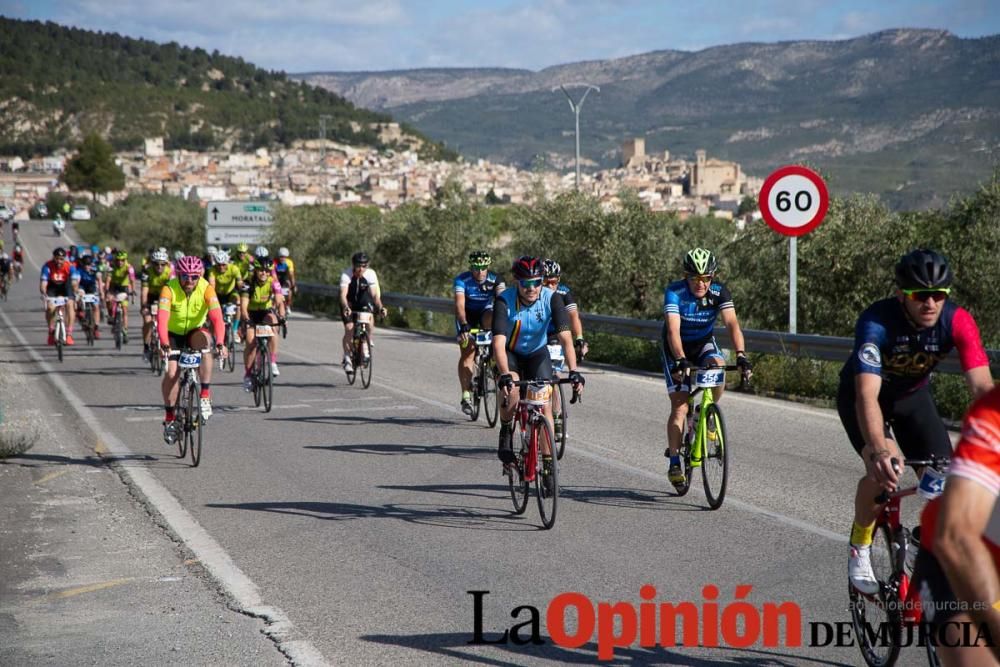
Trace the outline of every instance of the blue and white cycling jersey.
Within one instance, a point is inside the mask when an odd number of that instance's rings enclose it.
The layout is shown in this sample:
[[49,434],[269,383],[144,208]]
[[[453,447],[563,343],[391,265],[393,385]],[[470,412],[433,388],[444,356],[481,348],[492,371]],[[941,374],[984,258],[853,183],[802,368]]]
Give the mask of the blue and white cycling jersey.
[[488,272],[485,281],[480,283],[476,280],[471,271],[466,271],[456,277],[453,283],[453,290],[455,294],[465,294],[465,313],[469,320],[477,320],[482,313],[493,308],[494,300],[496,296],[495,292],[498,286],[503,290],[504,284],[494,272]]
[[82,291],[89,294],[97,293],[98,289],[98,281],[100,276],[95,267],[91,266],[89,269],[83,268],[78,270],[79,274],[79,286]]
[[493,335],[507,336],[507,350],[524,357],[546,347],[548,338],[547,334],[550,321],[555,325],[557,331],[565,331],[569,329],[569,323],[562,295],[546,287],[542,287],[539,297],[533,304],[523,305],[519,303],[517,286],[505,289],[496,300],[494,306]]
[[[734,308],[731,295],[727,287],[721,282],[713,281],[704,297],[698,298],[692,294],[685,278],[671,283],[665,289],[663,314],[678,314],[681,320],[680,333],[682,343],[704,340],[712,337],[715,322],[720,311]],[[665,338],[665,324],[663,328]]]

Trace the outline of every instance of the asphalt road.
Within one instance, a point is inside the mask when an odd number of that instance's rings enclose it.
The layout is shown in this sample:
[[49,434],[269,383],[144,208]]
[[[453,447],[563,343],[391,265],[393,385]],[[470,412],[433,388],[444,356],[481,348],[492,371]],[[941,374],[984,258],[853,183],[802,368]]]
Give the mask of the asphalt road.
[[[674,497],[662,455],[667,404],[662,379],[608,368],[585,368],[588,382],[583,405],[573,406],[570,443],[560,467],[561,496],[557,523],[551,531],[542,531],[534,500],[524,515],[515,517],[495,453],[497,432],[465,418],[458,409],[455,345],[438,337],[380,329],[376,336],[374,382],[368,391],[348,384],[338,364],[341,324],[298,315],[289,320],[289,339],[282,341],[273,412],[265,414],[240,387],[240,373],[216,373],[213,383],[215,414],[208,426],[202,464],[194,470],[162,442],[159,382],[144,365],[136,342],[117,353],[107,338],[90,349],[79,339],[60,366],[47,346],[36,281],[38,266],[58,243],[49,224],[21,223],[32,262],[0,311],[49,364],[101,434],[97,451],[121,458],[119,473],[148,476],[206,536],[220,566],[207,566],[224,592],[239,599],[229,587],[254,586],[261,603],[283,611],[294,630],[290,635],[334,664],[550,664],[595,662],[598,648],[597,629],[577,648],[554,645],[545,615],[551,601],[563,592],[577,592],[596,602],[693,602],[704,618],[713,616],[704,586],[716,585],[720,611],[733,601],[738,586],[752,586],[745,600],[756,608],[791,600],[802,610],[801,646],[765,646],[762,640],[747,648],[641,647],[639,638],[614,652],[617,663],[689,665],[855,665],[861,661],[856,647],[810,646],[810,623],[849,623],[846,589],[846,543],[854,486],[863,470],[832,411],[729,393],[723,400],[731,448],[732,474],[725,506],[712,512],[697,485],[685,498]],[[490,591],[481,597],[484,640],[497,641],[502,630],[529,619],[527,605],[539,608],[541,644],[473,644],[474,596],[467,591]],[[148,495],[144,501],[184,541],[190,527]],[[924,664],[922,649],[909,648],[899,664]],[[576,632],[576,613],[566,617],[566,633]],[[132,309],[132,336],[138,340],[137,310]]]

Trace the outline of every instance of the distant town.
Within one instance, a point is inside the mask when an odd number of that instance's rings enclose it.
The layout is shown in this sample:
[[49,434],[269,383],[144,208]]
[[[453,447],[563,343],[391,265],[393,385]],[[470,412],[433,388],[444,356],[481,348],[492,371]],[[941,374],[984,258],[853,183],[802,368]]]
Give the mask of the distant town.
[[[480,160],[459,163],[421,160],[415,150],[378,150],[316,140],[298,141],[290,148],[273,151],[262,148],[250,153],[165,150],[163,137],[146,138],[142,150],[117,153],[117,161],[126,175],[126,190],[101,198],[107,205],[135,192],[176,195],[193,201],[271,199],[293,206],[323,204],[339,206],[367,205],[389,210],[409,202],[432,202],[438,189],[451,179],[457,181],[466,193],[492,203],[523,203],[541,188],[548,197],[575,188],[575,173],[534,172]],[[620,168],[581,174],[580,190],[597,198],[606,209],[619,207],[621,192],[628,188],[654,211],[675,211],[682,217],[708,214],[732,219],[745,196],[756,197],[763,179],[746,175],[738,163],[708,157],[703,149],[696,151],[693,161],[675,157],[668,151],[646,154],[644,138],[633,138],[622,143]],[[0,198],[23,208],[46,196],[50,189],[66,190],[58,180],[68,155],[56,155],[28,159],[0,156]],[[403,136],[397,123],[385,123],[378,126],[382,141],[390,144]]]

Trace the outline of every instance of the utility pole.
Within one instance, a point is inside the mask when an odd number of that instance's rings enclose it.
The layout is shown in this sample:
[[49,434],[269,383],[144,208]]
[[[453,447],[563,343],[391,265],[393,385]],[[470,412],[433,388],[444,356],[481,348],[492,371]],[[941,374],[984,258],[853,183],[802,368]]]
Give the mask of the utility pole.
[[320,149],[320,159],[321,163],[325,162],[326,150],[326,128],[328,120],[332,119],[332,116],[327,114],[321,114],[319,117],[319,125],[321,146]]
[[[575,165],[576,169],[575,188],[579,192],[580,186],[580,111],[587,96],[592,89],[600,93],[599,87],[583,82],[575,82],[577,83],[563,84],[557,87],[564,93],[575,116]],[[585,87],[586,89],[578,102],[575,102],[566,89],[566,85],[573,87]],[[552,92],[555,92],[556,88],[552,88]]]

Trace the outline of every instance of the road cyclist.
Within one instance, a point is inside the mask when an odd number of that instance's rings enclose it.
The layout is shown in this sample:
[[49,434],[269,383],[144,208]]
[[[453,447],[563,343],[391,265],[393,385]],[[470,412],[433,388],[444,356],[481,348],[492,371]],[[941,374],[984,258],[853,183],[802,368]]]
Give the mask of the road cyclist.
[[215,255],[213,266],[207,272],[208,280],[215,290],[224,310],[235,305],[235,311],[231,317],[229,325],[232,331],[227,335],[237,338],[240,324],[240,294],[244,286],[244,280],[241,270],[230,259],[229,253],[224,250],[218,250]]
[[[64,297],[73,301],[79,286],[79,272],[67,260],[65,248],[57,247],[52,251],[52,259],[44,264],[41,271],[40,292],[46,305],[46,319],[48,330],[48,345],[55,345],[54,319],[55,313],[55,307],[51,299],[58,297]],[[65,312],[67,332],[65,344],[71,346],[75,344],[72,336],[75,317],[75,308],[66,308]]]
[[[104,300],[104,282],[95,258],[92,254],[84,254],[78,262],[79,288],[77,303],[78,308],[83,315],[81,321],[85,322],[89,321],[92,327],[91,331],[94,339],[100,339],[100,325],[101,305]],[[85,303],[83,299],[84,294],[95,300],[91,303]]]
[[291,312],[294,295],[298,293],[295,263],[290,256],[290,250],[286,247],[279,247],[278,254],[274,267],[276,276],[282,289],[282,293],[285,298],[286,311]]
[[[384,318],[387,312],[381,300],[381,291],[376,272],[369,267],[370,257],[362,250],[352,255],[352,267],[343,271],[340,280],[340,296],[339,296],[344,333],[342,341],[343,365],[346,373],[354,373],[352,351],[355,315],[362,311],[376,312]],[[374,322],[369,327],[369,344],[373,346]]]
[[12,262],[12,269],[15,275],[16,280],[19,281],[23,272],[24,260],[24,252],[23,248],[19,243],[15,243],[11,256]]
[[174,271],[169,261],[167,253],[161,250],[155,250],[151,253],[140,278],[140,298],[141,312],[143,319],[143,341],[144,345],[143,354],[144,361],[149,362],[151,354],[158,354],[159,342],[152,340],[153,321],[163,287],[175,276]]
[[114,324],[117,308],[122,307],[122,343],[126,344],[128,340],[128,314],[127,301],[118,301],[118,294],[134,295],[136,278],[134,269],[128,261],[128,253],[124,250],[115,249],[112,254],[111,266],[105,278],[105,295],[109,322]]
[[957,349],[968,389],[976,399],[993,389],[988,359],[972,314],[949,299],[954,277],[946,258],[932,249],[916,249],[901,257],[895,267],[895,295],[872,303],[860,316],[856,325],[853,351],[841,370],[837,399],[838,413],[852,446],[864,462],[866,471],[857,485],[849,549],[848,575],[851,586],[864,595],[875,595],[880,588],[871,564],[871,547],[875,521],[883,506],[876,501],[883,491],[893,491],[899,483],[900,473],[892,464],[904,459],[921,460],[950,457],[952,449],[948,433],[935,405],[929,383],[930,373],[952,349]]
[[[255,342],[256,335],[255,328],[260,325],[276,326],[285,322],[285,308],[280,286],[276,278],[272,275],[273,265],[271,260],[264,258],[254,262],[250,279],[245,285],[241,297],[241,318],[244,329],[244,361],[245,371],[243,383],[244,389],[249,392],[253,390],[253,380],[251,376],[257,353]],[[278,357],[278,336],[272,334],[268,343],[268,350],[271,359],[270,368],[271,376],[276,377],[280,375],[277,361]]]
[[[501,427],[498,442],[498,456],[505,468],[516,461],[513,447],[514,417],[523,392],[515,383],[520,380],[552,380],[552,364],[547,345],[547,333],[550,322],[554,322],[558,337],[564,348],[569,378],[575,392],[582,393],[585,380],[577,369],[577,360],[573,346],[568,315],[561,295],[543,285],[543,267],[541,258],[521,255],[511,266],[515,284],[502,292],[495,300],[492,328],[493,338],[493,351],[499,375],[498,385],[502,398],[500,410]],[[551,479],[544,471],[551,469],[553,452],[546,442],[542,452],[544,484],[551,484]],[[551,403],[547,397],[544,411],[550,430],[552,426]]]
[[[570,321],[570,329],[573,339],[577,361],[580,365],[589,351],[589,344],[585,339],[577,302],[570,288],[561,281],[562,272],[560,264],[554,259],[548,258],[543,260],[543,285],[562,295]],[[562,385],[554,385],[553,394],[553,408],[554,436],[560,443],[560,458],[566,441],[565,427],[569,416],[563,414],[566,402]],[[554,325],[549,324],[548,343],[550,347],[550,356],[559,344]],[[559,358],[553,357],[554,373],[556,377],[565,360],[564,352],[556,351]]]
[[[688,482],[680,458],[681,442],[687,427],[688,399],[691,392],[690,371],[706,366],[719,367],[725,366],[725,358],[714,337],[715,320],[721,316],[736,350],[737,364],[744,374],[750,374],[752,365],[746,355],[743,334],[738,321],[732,297],[726,285],[715,278],[720,264],[716,256],[709,250],[698,247],[684,254],[683,263],[684,278],[668,284],[664,291],[664,322],[661,328],[660,353],[671,410],[667,425],[667,449],[664,453],[669,459],[668,479],[676,489],[685,489]],[[707,438],[712,441],[716,437],[716,425],[710,422],[707,426]],[[723,394],[724,385],[712,388],[713,398],[717,403]],[[700,460],[692,459],[692,468],[701,464]]]
[[453,284],[456,335],[460,350],[458,365],[458,375],[462,394],[461,401],[461,410],[468,415],[473,415],[472,384],[475,366],[476,345],[470,340],[470,329],[490,330],[492,322],[494,300],[506,287],[502,280],[496,273],[489,271],[492,259],[488,251],[482,250],[475,250],[468,255],[469,269],[455,277]]
[[[168,362],[161,386],[164,409],[163,437],[167,444],[173,445],[180,435],[174,411],[179,389],[178,384],[179,377],[177,355],[187,349],[200,350],[204,353],[199,371],[200,385],[200,408],[202,419],[206,421],[212,416],[211,393],[212,364],[211,348],[224,358],[227,352],[221,344],[223,337],[223,323],[221,311],[215,291],[204,277],[204,267],[199,257],[184,256],[175,263],[175,276],[161,289],[157,319],[160,348]],[[211,324],[211,332],[206,327],[206,322]]]

